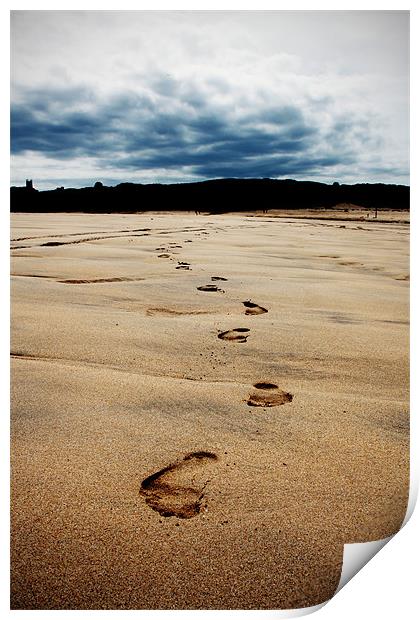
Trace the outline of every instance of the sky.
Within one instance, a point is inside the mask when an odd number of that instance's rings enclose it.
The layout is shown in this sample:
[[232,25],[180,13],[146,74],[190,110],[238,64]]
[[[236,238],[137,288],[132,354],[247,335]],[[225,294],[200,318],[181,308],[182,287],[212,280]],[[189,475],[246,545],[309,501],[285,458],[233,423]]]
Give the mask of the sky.
[[99,180],[108,186],[123,182],[154,183],[184,182],[227,177],[249,178],[262,177],[347,183],[376,182],[409,184],[409,11],[316,11],[13,11],[11,15],[11,185],[23,185],[29,177],[38,189],[88,186]]

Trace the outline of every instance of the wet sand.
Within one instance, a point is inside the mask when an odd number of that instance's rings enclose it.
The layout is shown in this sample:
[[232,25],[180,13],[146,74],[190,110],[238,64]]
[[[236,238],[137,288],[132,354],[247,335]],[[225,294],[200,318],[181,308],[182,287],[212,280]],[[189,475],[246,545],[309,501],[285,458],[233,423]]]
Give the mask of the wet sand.
[[408,492],[409,423],[408,410],[408,225],[396,223],[344,222],[238,215],[202,216],[169,213],[128,215],[48,214],[16,214],[12,215],[12,609],[267,609],[311,606],[331,598],[340,579],[343,543],[377,540],[397,531],[404,517]]
[[378,223],[388,223],[409,224],[410,220],[410,211],[406,210],[392,209],[378,209],[377,213],[374,209],[368,209],[352,204],[344,203],[333,208],[291,209],[287,208],[256,212],[254,217],[281,218],[308,219],[359,222],[367,222],[373,224]]

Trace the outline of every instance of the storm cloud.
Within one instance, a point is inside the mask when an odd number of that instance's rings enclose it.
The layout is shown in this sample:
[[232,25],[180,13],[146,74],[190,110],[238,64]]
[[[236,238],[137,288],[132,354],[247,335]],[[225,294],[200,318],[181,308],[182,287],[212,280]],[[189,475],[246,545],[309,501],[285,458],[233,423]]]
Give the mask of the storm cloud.
[[[191,35],[178,62],[150,62],[143,62],[142,67],[132,67],[138,51],[110,53],[111,58],[128,59],[125,66],[109,80],[89,68],[73,72],[70,80],[62,80],[64,71],[53,70],[57,78],[47,85],[45,68],[29,76],[17,68],[13,90],[11,117],[12,163],[16,180],[42,172],[43,177],[90,183],[94,178],[147,181],[206,179],[224,177],[258,177],[348,180],[357,172],[361,180],[401,181],[398,175],[407,177],[406,136],[390,160],[393,132],[387,129],[387,107],[379,113],[375,106],[374,89],[359,75],[337,77],[334,87],[331,75],[300,75],[293,55],[262,52],[236,44],[226,50],[226,63],[214,49],[210,59],[203,61],[209,40],[200,40],[201,48],[190,56],[197,38]],[[68,14],[67,35],[72,42],[73,28],[83,22],[83,13],[71,14],[64,13],[64,24]],[[24,12],[15,20],[16,40],[25,28],[25,17],[33,12]],[[135,45],[128,23],[123,20],[120,24],[129,46]],[[171,21],[166,13],[164,20],[166,27],[183,19],[179,15]],[[36,15],[38,27],[52,25]],[[149,26],[152,31],[160,21],[156,15]],[[174,50],[180,50],[180,39],[173,37]],[[245,32],[252,32],[252,24],[245,21]],[[36,29],[26,48],[37,39]],[[89,13],[89,23],[93,28],[96,22]],[[63,56],[56,59],[64,62],[66,49],[62,47]],[[41,48],[39,56],[48,65]],[[189,28],[183,20],[184,34]],[[366,100],[359,100],[362,91]],[[15,66],[19,55],[16,51]]]
[[[104,101],[95,100],[91,92],[81,89],[37,91],[25,93],[24,102],[14,105],[11,112],[12,154],[21,155],[32,151],[60,160],[73,159],[77,157],[97,157],[104,168],[116,167],[130,171],[155,169],[174,170],[186,169],[189,175],[205,178],[224,176],[245,177],[275,177],[291,174],[314,174],[322,168],[348,164],[357,160],[356,154],[361,142],[367,139],[366,133],[343,149],[354,133],[354,125],[349,121],[332,123],[326,131],[307,121],[303,112],[295,104],[273,106],[272,100],[266,107],[243,110],[239,115],[231,107],[212,109],[210,100],[195,93],[194,100],[171,93],[171,111],[162,110],[156,97],[125,93]],[[87,101],[88,109],[82,111]],[[165,83],[160,79],[160,88]]]

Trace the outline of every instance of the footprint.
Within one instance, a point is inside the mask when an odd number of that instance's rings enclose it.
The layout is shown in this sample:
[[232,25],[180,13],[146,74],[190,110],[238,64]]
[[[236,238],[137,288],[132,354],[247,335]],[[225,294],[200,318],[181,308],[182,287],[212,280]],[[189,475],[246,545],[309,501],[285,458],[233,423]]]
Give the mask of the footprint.
[[268,310],[250,301],[245,301],[244,300],[243,305],[247,308],[245,312],[246,315],[256,315],[266,313],[268,312]]
[[361,263],[354,261],[339,261],[338,264],[344,266],[360,265]]
[[215,276],[212,276],[211,279],[213,281],[227,281],[227,278]]
[[185,519],[192,518],[200,513],[206,485],[209,481],[205,466],[210,461],[217,461],[217,455],[211,452],[201,451],[187,454],[182,460],[172,464],[145,478],[141,483],[140,494],[144,497],[148,506],[164,517],[174,516]]
[[318,255],[318,257],[322,258],[326,258],[337,259],[341,257],[337,255]]
[[190,264],[186,262],[178,261],[178,266],[177,264],[176,269],[190,270]]
[[159,255],[158,254],[158,258],[170,258],[170,254],[164,253]]
[[245,333],[250,332],[250,328],[236,328],[234,329],[218,333],[218,339],[226,340],[234,342],[241,342],[239,343],[247,342],[247,338],[248,338],[250,334],[244,335]]
[[253,386],[256,390],[249,395],[247,403],[249,406],[268,407],[279,406],[292,401],[293,399],[293,395],[278,388],[278,385],[267,382],[258,382]]
[[205,285],[197,287],[197,290],[209,292],[224,292],[222,293],[226,292],[215,285],[209,284],[207,285]]

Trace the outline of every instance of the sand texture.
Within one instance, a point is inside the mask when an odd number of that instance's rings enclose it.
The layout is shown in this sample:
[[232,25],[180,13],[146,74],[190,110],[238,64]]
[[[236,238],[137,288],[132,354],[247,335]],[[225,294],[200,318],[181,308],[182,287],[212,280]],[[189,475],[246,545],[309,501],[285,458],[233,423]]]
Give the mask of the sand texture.
[[364,222],[230,215],[210,216],[171,212],[134,214],[13,214],[12,244],[11,603],[13,609],[264,609],[312,606],[332,597],[340,577],[343,543],[377,540],[398,531],[405,514],[409,479],[408,351],[408,224]]

